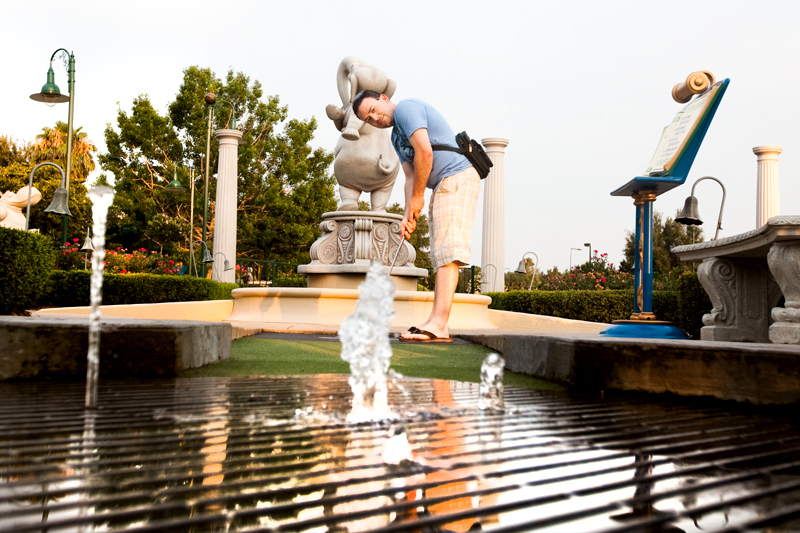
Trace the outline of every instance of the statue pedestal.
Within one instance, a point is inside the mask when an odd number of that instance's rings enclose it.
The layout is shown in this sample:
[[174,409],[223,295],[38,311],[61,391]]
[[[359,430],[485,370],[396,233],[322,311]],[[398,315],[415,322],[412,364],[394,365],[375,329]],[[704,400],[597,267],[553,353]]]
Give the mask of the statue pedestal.
[[[324,288],[355,289],[365,278],[370,263],[374,260],[380,261],[388,270],[400,244],[400,224],[403,217],[395,214],[361,211],[337,211],[323,214],[320,226],[323,234],[310,248],[311,264],[298,266],[298,273],[306,275],[309,288]],[[408,242],[403,241],[391,276],[397,290],[416,291],[418,279],[427,277],[429,271],[414,266],[416,252]]]

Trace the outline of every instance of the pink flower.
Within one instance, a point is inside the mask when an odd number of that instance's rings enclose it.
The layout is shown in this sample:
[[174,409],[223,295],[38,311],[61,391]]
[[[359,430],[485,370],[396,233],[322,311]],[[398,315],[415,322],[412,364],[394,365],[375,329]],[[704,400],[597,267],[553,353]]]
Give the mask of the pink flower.
[[592,251],[596,254],[598,253],[598,250],[596,250]]
[[173,260],[169,260],[170,265],[171,264],[174,264],[174,261]]

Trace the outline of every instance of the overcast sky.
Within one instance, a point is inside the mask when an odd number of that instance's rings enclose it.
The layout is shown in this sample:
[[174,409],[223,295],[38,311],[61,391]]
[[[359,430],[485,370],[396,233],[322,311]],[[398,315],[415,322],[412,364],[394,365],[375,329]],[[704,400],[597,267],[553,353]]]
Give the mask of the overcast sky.
[[[3,82],[0,86],[1,134],[30,141],[42,128],[67,119],[66,103],[49,108],[28,98],[44,84],[50,55],[61,46],[74,52],[77,61],[75,121],[104,152],[103,129],[115,121],[118,107],[128,110],[135,96],[146,93],[162,114],[180,86],[183,68],[193,65],[212,68],[221,78],[230,67],[262,82],[266,94],[278,94],[294,119],[317,118],[319,125],[314,144],[332,151],[339,133],[324,114],[326,104],[340,104],[335,82],[336,65],[347,55],[359,55],[398,82],[394,102],[410,97],[420,98],[439,108],[456,132],[466,130],[473,138],[502,137],[509,139],[505,162],[505,269],[514,269],[525,251],[536,252],[542,268],[569,266],[571,247],[573,264],[588,257],[587,242],[618,264],[627,232],[635,227],[632,200],[608,194],[645,170],[662,130],[680,108],[669,96],[673,86],[698,69],[732,80],[685,184],[659,197],[655,209],[673,217],[696,179],[709,174],[721,180],[728,190],[721,236],[729,236],[755,228],[756,159],[752,147],[773,144],[785,146],[780,161],[781,214],[800,214],[800,132],[797,127],[800,53],[800,1],[671,1],[476,2],[406,1],[401,3],[310,1],[207,2],[203,1],[64,1],[13,2],[3,7]],[[713,236],[722,190],[710,180],[698,185],[697,194],[707,235]],[[474,230],[472,262],[480,265],[482,206]],[[66,70],[55,64],[56,83],[67,92]],[[401,179],[394,186],[393,201],[403,202]]]

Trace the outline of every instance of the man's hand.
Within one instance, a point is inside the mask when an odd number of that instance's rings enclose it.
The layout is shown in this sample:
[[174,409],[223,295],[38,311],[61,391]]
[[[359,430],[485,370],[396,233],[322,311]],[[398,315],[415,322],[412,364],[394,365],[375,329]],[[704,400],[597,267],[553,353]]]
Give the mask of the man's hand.
[[417,223],[415,218],[409,219],[408,217],[404,217],[401,223],[401,236],[404,238],[409,238],[416,228]]

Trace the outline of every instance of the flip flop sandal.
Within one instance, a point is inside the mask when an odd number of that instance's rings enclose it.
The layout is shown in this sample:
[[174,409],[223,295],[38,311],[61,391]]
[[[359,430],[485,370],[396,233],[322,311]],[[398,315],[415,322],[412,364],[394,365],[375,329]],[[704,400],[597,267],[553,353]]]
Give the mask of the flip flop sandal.
[[399,338],[399,342],[404,343],[416,343],[420,344],[441,343],[452,343],[453,339],[450,337],[438,337],[434,334],[428,331],[419,329],[420,328],[412,327],[407,331],[412,334],[423,335],[429,338],[425,339],[405,339],[402,337]]

